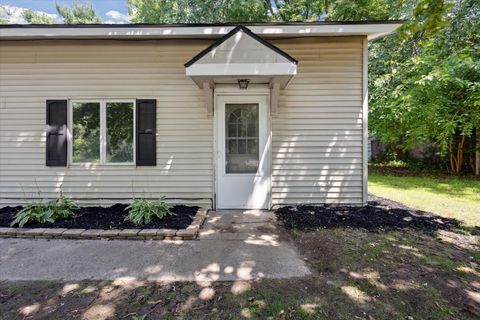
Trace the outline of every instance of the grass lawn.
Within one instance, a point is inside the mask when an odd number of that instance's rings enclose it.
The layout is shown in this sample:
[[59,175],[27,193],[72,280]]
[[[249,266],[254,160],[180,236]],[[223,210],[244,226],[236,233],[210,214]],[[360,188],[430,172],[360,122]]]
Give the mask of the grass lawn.
[[478,237],[444,231],[439,232],[435,236],[416,231],[368,232],[364,230],[339,228],[322,230],[314,232],[293,232],[290,237],[313,271],[311,276],[293,279],[255,281],[174,283],[166,284],[127,280],[107,281],[56,282],[48,281],[20,282],[0,282],[0,319],[127,319],[131,320],[162,319],[325,319],[475,319],[480,315],[480,254],[478,246]]
[[480,226],[480,179],[469,179],[458,177],[404,176],[397,176],[384,174],[373,171],[369,173],[369,193],[399,202],[416,209],[432,212],[445,217],[455,218],[461,220],[468,226]]

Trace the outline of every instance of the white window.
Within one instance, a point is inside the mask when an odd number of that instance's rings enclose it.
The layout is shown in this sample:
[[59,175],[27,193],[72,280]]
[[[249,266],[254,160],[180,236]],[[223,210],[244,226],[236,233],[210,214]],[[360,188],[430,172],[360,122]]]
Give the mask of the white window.
[[70,162],[73,164],[89,163],[108,164],[135,164],[135,105],[134,101],[118,100],[78,100],[70,102],[70,124],[71,132],[70,155]]

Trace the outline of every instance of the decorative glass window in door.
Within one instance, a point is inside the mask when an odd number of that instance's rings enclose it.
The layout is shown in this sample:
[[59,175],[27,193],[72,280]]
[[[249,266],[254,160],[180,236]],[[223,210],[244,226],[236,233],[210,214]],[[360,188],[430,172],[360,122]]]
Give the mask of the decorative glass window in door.
[[259,165],[259,119],[258,104],[225,104],[225,135],[226,139],[225,144],[225,149],[226,173],[238,174],[245,173],[256,173]]

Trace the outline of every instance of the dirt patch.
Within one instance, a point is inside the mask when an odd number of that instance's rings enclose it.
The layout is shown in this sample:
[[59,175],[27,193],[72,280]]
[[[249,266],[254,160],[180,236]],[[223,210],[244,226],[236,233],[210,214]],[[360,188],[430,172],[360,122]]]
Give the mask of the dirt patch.
[[319,229],[327,229],[343,227],[346,228],[359,228],[371,231],[383,231],[404,229],[408,228],[427,231],[446,230],[452,230],[461,228],[461,222],[455,219],[451,219],[438,216],[431,213],[412,209],[390,200],[377,197],[371,196],[368,205],[360,207],[348,206],[325,205],[321,206],[289,206],[280,208],[275,211],[276,218],[288,229],[294,229],[311,231]]
[[[315,278],[324,278],[327,285],[341,290],[352,300],[356,301],[374,319],[393,318],[397,319],[411,317],[415,319],[468,319],[480,316],[480,299],[475,300],[475,293],[480,289],[479,236],[463,236],[457,239],[450,238],[447,243],[434,236],[413,230],[408,230],[372,233],[361,229],[351,229],[340,228],[331,230],[319,230],[315,232],[295,232],[294,240],[301,254],[305,256],[312,269],[317,272]],[[463,248],[464,237],[473,245],[467,249]],[[384,313],[377,313],[379,308]]]
[[[74,211],[74,218],[66,220],[60,220],[53,223],[31,223],[23,226],[27,228],[69,228],[92,229],[122,229],[139,228],[129,221],[124,220],[128,216],[127,205],[123,204],[116,204],[109,207],[83,207]],[[143,229],[154,228],[185,229],[190,225],[199,207],[195,206],[177,205],[169,210],[175,214],[161,219],[154,219],[148,224],[142,226]],[[9,227],[14,218],[16,213],[20,211],[23,207],[5,207],[0,209],[0,227]]]

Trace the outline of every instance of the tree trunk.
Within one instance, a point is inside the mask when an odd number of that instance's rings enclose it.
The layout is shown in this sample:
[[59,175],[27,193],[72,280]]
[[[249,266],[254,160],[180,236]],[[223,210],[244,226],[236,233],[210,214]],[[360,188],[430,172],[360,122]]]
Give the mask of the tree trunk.
[[476,161],[475,169],[475,174],[476,176],[480,176],[480,128],[476,128],[476,135],[475,154]]
[[452,141],[449,145],[449,155],[450,167],[452,171],[454,171],[456,166],[456,165],[454,157],[453,147],[453,143]]
[[459,174],[461,171],[463,163],[463,150],[465,142],[465,136],[462,136],[456,147],[456,151],[455,149],[454,142],[453,140],[449,145],[450,161],[451,170],[456,173]]

